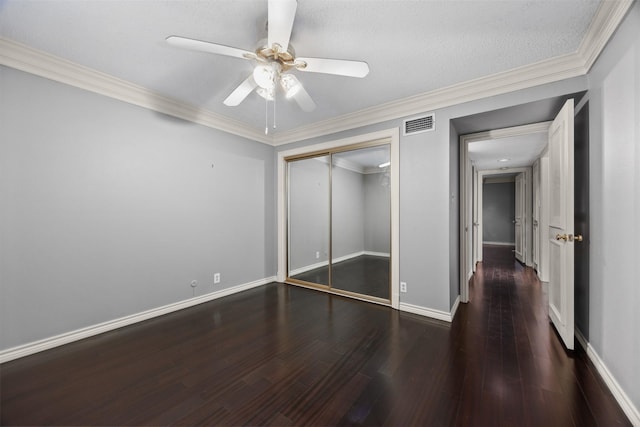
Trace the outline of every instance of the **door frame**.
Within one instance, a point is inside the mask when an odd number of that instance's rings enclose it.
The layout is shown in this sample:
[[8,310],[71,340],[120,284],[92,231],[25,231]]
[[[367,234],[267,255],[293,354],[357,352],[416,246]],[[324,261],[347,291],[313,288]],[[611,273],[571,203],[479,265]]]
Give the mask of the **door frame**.
[[532,252],[532,267],[537,271],[539,271],[540,265],[540,244],[541,240],[540,235],[540,222],[541,218],[540,216],[541,212],[540,208],[542,200],[541,195],[541,177],[540,173],[541,165],[540,167],[541,160],[539,157],[532,166],[532,245],[533,243]]
[[[330,150],[353,145],[386,140],[390,145],[391,162],[390,173],[391,225],[391,307],[398,309],[399,305],[399,218],[399,196],[400,192],[399,181],[399,127],[384,130],[326,142],[295,148],[277,153],[277,250],[278,264],[276,280],[283,283],[287,276],[287,199],[287,186],[286,171],[287,163],[286,158]],[[363,301],[376,302],[367,299]]]
[[531,237],[532,233],[532,207],[530,202],[532,198],[527,185],[532,183],[529,175],[528,177],[526,172],[519,172],[515,178],[515,217],[513,222],[515,231],[515,259],[528,266],[532,265],[533,254],[532,248],[533,246]]
[[538,221],[538,235],[533,237],[538,242],[538,263],[534,267],[541,282],[548,283],[549,245],[549,241],[546,235],[549,225],[549,214],[548,210],[549,202],[549,180],[548,171],[549,167],[548,150],[547,146],[537,161],[539,172],[538,180],[533,182],[534,188],[537,187],[540,205],[540,209]]
[[469,282],[474,272],[473,227],[473,197],[474,171],[469,156],[468,148],[470,143],[490,139],[497,139],[528,135],[535,133],[547,133],[550,125],[551,121],[542,122],[463,135],[459,136],[460,146],[460,162],[459,166],[460,174],[460,223],[459,228],[460,242],[460,263],[459,267],[460,285],[460,300],[464,303],[469,302]]

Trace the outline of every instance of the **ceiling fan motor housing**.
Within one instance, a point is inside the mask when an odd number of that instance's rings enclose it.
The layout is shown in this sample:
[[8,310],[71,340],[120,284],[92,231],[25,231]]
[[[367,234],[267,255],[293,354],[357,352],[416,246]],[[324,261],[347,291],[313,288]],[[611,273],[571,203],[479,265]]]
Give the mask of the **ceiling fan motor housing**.
[[258,43],[258,46],[255,51],[259,60],[261,59],[267,62],[278,62],[281,66],[281,71],[287,71],[292,68],[296,67],[297,68],[299,64],[296,63],[295,58],[295,50],[290,43],[286,51],[278,44],[274,44],[269,47],[265,38]]

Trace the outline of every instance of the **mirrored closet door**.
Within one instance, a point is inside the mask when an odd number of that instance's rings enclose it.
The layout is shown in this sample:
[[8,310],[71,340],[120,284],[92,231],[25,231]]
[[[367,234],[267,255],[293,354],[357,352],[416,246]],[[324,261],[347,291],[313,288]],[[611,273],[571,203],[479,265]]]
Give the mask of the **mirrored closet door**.
[[330,155],[288,161],[288,167],[289,216],[288,259],[289,277],[300,281],[329,286],[330,218]]
[[301,159],[288,159],[288,262],[288,279],[291,283],[320,288],[333,292],[386,303],[390,302],[391,203],[390,190],[390,148],[388,144],[350,148]]

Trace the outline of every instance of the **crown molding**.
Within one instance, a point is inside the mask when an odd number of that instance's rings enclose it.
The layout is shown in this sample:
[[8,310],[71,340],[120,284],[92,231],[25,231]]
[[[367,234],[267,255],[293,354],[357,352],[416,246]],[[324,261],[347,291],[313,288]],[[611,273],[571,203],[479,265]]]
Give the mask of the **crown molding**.
[[397,100],[344,115],[310,124],[272,135],[268,135],[239,121],[159,94],[140,86],[74,63],[4,38],[0,38],[0,64],[142,107],[273,146],[278,146],[396,119],[545,84],[583,75],[588,72],[623,19],[635,0],[603,0],[600,5],[576,53],[564,55],[402,99]]
[[337,157],[332,157],[333,161],[333,166],[337,167],[354,172],[360,174],[364,174],[364,169],[358,164],[343,158]]
[[586,72],[590,70],[593,65],[611,37],[622,21],[635,0],[606,0],[601,2],[597,11],[593,18],[577,52],[583,59]]
[[388,172],[388,168],[386,167],[381,168],[378,166],[374,166],[372,167],[368,167],[364,168],[363,173],[364,175],[383,174]]
[[[340,168],[361,174],[365,174],[365,170],[358,164],[343,158],[337,157],[332,157],[332,165]],[[317,157],[311,157],[310,159],[323,163],[328,165],[330,163],[329,156],[319,156]]]
[[369,108],[335,118],[326,120],[277,134],[274,145],[278,146],[306,139],[414,115],[476,100],[511,92],[586,74],[582,59],[575,53],[557,57],[507,71],[476,79]]
[[42,77],[152,110],[256,141],[269,144],[274,143],[271,138],[237,120],[205,110],[159,94],[143,87],[41,51],[5,38],[0,38],[0,64]]

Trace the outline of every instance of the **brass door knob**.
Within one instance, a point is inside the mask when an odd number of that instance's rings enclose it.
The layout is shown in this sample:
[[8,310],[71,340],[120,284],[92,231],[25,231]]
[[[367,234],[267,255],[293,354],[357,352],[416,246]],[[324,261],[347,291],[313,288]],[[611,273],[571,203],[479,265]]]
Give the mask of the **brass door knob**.
[[574,236],[574,240],[577,242],[582,242],[583,240],[583,236],[579,234],[577,234]]
[[568,238],[567,234],[557,234],[556,236],[556,240],[562,240],[566,242],[568,239]]

